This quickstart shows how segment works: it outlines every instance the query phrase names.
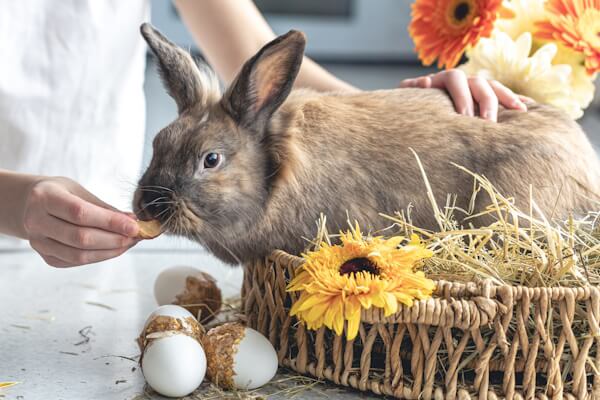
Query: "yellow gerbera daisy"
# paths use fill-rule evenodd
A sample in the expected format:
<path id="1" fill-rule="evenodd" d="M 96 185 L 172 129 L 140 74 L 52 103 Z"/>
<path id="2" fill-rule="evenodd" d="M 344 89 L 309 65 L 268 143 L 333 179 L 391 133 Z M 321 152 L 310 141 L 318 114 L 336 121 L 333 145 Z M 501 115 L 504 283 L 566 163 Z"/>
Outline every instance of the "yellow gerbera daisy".
<path id="1" fill-rule="evenodd" d="M 584 55 L 584 63 L 589 76 L 600 71 L 600 0 L 550 0 L 545 4 L 549 14 L 549 19 L 536 23 L 537 29 L 536 36 L 542 39 L 554 40 Z"/>
<path id="2" fill-rule="evenodd" d="M 594 80 L 596 79 L 597 73 L 589 75 L 585 67 L 585 56 L 559 43 L 557 45 L 557 53 L 553 60 L 553 65 L 564 64 L 570 65 L 572 70 L 570 84 L 572 89 L 573 97 L 579 104 L 582 109 L 586 109 L 594 99 L 595 87 Z"/>
<path id="3" fill-rule="evenodd" d="M 534 33 L 537 29 L 535 24 L 547 18 L 548 11 L 544 8 L 546 0 L 512 0 L 505 5 L 511 11 L 514 17 L 510 18 L 500 18 L 496 23 L 496 28 L 510 36 L 514 41 L 525 32 Z M 534 36 L 533 51 L 537 50 L 544 43 L 537 43 Z"/>
<path id="4" fill-rule="evenodd" d="M 572 67 L 565 64 L 553 65 L 552 61 L 557 53 L 557 46 L 553 43 L 545 44 L 531 55 L 532 37 L 529 32 L 525 32 L 514 41 L 506 34 L 502 32 L 496 32 L 490 39 L 482 39 L 478 45 L 466 54 L 469 61 L 460 68 L 470 75 L 478 75 L 488 79 L 496 79 L 515 92 L 532 98 L 541 103 L 550 104 L 562 109 L 575 119 L 582 116 L 583 112 L 571 84 Z"/>
<path id="5" fill-rule="evenodd" d="M 373 307 L 383 308 L 385 317 L 397 311 L 399 302 L 411 306 L 414 299 L 422 299 L 430 297 L 435 287 L 433 281 L 425 277 L 423 272 L 414 270 L 416 261 L 432 256 L 432 252 L 423 246 L 415 234 L 408 244 L 401 246 L 404 237 L 394 237 L 387 239 L 376 237 L 365 239 L 357 225 L 355 228 L 341 234 L 341 245 L 321 244 L 318 250 L 303 255 L 305 262 L 288 286 L 288 291 L 301 291 L 300 298 L 293 304 L 290 314 L 305 322 L 309 329 L 317 329 L 324 325 L 339 335 L 343 333 L 344 321 L 347 321 L 347 339 L 354 339 L 358 333 L 361 310 Z"/>
<path id="6" fill-rule="evenodd" d="M 569 64 L 572 70 L 571 74 L 570 85 L 572 89 L 572 98 L 578 102 L 581 109 L 587 108 L 593 99 L 595 90 L 594 80 L 596 75 L 592 76 L 587 74 L 584 64 L 585 60 L 585 55 L 569 48 L 560 42 L 539 37 L 536 33 L 538 29 L 536 25 L 537 24 L 547 20 L 552 16 L 546 8 L 546 0 L 511 0 L 506 6 L 516 15 L 512 18 L 502 18 L 497 21 L 496 26 L 497 29 L 507 34 L 515 41 L 524 33 L 528 32 L 533 35 L 530 56 L 547 43 L 555 43 L 557 47 L 557 51 L 555 56 L 552 60 L 552 65 Z M 579 115 L 580 113 L 576 111 L 574 115 Z"/>

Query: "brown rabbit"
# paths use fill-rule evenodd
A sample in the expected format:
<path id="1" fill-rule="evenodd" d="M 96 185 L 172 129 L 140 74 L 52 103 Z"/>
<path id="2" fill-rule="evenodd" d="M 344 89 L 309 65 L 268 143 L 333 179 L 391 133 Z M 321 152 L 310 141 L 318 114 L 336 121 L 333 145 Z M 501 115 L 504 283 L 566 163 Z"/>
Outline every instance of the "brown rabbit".
<path id="1" fill-rule="evenodd" d="M 413 204 L 413 222 L 422 227 L 435 229 L 436 225 L 420 172 L 411 148 L 420 156 L 438 201 L 444 205 L 447 193 L 458 194 L 458 205 L 466 208 L 473 188 L 473 178 L 450 164 L 456 163 L 488 178 L 501 191 L 527 205 L 530 183 L 535 187 L 534 196 L 543 211 L 558 217 L 592 208 L 591 201 L 598 189 L 600 169 L 596 155 L 582 130 L 562 112 L 547 106 L 531 105 L 528 112 L 502 110 L 496 123 L 457 114 L 448 96 L 441 90 L 403 89 L 355 93 L 321 93 L 291 89 L 303 58 L 306 36 L 294 30 L 270 42 L 245 63 L 232 85 L 222 95 L 215 77 L 205 68 L 199 69 L 190 56 L 165 38 L 150 25 L 144 24 L 140 30 L 158 60 L 165 86 L 178 105 L 179 117 L 156 136 L 151 164 L 141 179 L 134 200 L 135 211 L 142 219 L 158 218 L 170 232 L 196 240 L 225 262 L 233 263 L 244 262 L 264 256 L 275 248 L 298 254 L 306 246 L 305 238 L 315 235 L 315 222 L 321 213 L 326 214 L 330 230 L 346 228 L 347 215 L 359 221 L 364 230 L 378 230 L 390 224 L 379 213 L 392 213 Z"/>

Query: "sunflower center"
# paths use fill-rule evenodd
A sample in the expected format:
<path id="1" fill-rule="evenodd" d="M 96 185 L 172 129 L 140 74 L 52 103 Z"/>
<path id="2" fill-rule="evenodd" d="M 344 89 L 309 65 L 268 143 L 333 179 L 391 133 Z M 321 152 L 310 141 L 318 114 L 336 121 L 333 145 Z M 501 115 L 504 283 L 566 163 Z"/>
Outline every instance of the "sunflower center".
<path id="1" fill-rule="evenodd" d="M 374 275 L 379 275 L 379 269 L 370 259 L 362 257 L 364 258 L 355 258 L 347 261 L 340 267 L 339 271 L 341 275 L 348 274 L 354 274 L 360 272 L 366 272 L 370 273 Z"/>
<path id="2" fill-rule="evenodd" d="M 470 11 L 470 7 L 468 3 L 464 2 L 458 4 L 454 10 L 454 16 L 455 20 L 461 22 L 468 16 Z"/>

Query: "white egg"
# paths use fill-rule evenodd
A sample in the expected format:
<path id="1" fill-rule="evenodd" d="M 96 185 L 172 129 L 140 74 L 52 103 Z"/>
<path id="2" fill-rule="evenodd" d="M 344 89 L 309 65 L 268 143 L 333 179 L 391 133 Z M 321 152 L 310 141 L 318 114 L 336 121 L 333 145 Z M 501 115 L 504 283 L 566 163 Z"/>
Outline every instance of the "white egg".
<path id="1" fill-rule="evenodd" d="M 155 281 L 154 288 L 154 295 L 158 305 L 163 305 L 172 303 L 175 299 L 175 296 L 181 293 L 186 288 L 186 277 L 195 275 L 202 271 L 195 268 L 186 266 L 178 266 L 166 269 L 160 272 Z"/>
<path id="2" fill-rule="evenodd" d="M 153 318 L 157 316 L 168 316 L 180 319 L 185 319 L 189 317 L 196 319 L 189 311 L 184 308 L 180 306 L 174 305 L 165 305 L 161 306 L 156 309 L 147 317 L 144 327 L 146 327 Z"/>
<path id="3" fill-rule="evenodd" d="M 233 368 L 234 374 L 233 379 L 235 387 L 239 389 L 254 389 L 264 385 L 270 381 L 277 374 L 278 364 L 277 354 L 273 346 L 267 338 L 255 330 L 245 327 L 245 335 L 238 345 L 238 349 L 234 357 L 234 364 Z"/>
<path id="4" fill-rule="evenodd" d="M 184 334 L 176 334 L 155 339 L 145 348 L 142 360 L 142 372 L 147 382 L 156 392 L 169 397 L 183 397 L 194 391 L 203 381 L 206 371 L 206 357 L 202 346 L 194 339 Z"/>
<path id="5" fill-rule="evenodd" d="M 235 388 L 250 390 L 265 385 L 276 375 L 278 367 L 278 359 L 277 354 L 273 346 L 265 336 L 239 322 L 229 322 L 213 328 L 206 333 L 202 340 L 207 358 L 207 376 L 215 384 L 227 390 Z"/>

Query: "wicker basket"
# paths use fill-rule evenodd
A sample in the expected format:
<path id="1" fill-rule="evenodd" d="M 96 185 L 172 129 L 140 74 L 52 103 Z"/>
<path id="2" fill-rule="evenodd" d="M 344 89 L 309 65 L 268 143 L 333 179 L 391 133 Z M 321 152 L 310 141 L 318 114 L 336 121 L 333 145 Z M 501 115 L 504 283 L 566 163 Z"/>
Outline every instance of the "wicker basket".
<path id="1" fill-rule="evenodd" d="M 310 332 L 288 313 L 298 294 L 286 292 L 286 286 L 303 260 L 278 250 L 265 260 L 246 265 L 242 296 L 244 310 L 250 326 L 266 335 L 278 351 L 280 365 L 304 374 L 361 390 L 408 399 L 530 398 L 573 399 L 600 399 L 600 293 L 597 287 L 571 288 L 534 288 L 492 285 L 488 282 L 465 284 L 439 281 L 434 298 L 416 303 L 411 307 L 401 307 L 395 315 L 386 317 L 377 309 L 363 310 L 359 334 L 355 340 L 349 341 L 325 328 Z M 577 335 L 573 332 L 589 332 L 585 335 Z"/>

